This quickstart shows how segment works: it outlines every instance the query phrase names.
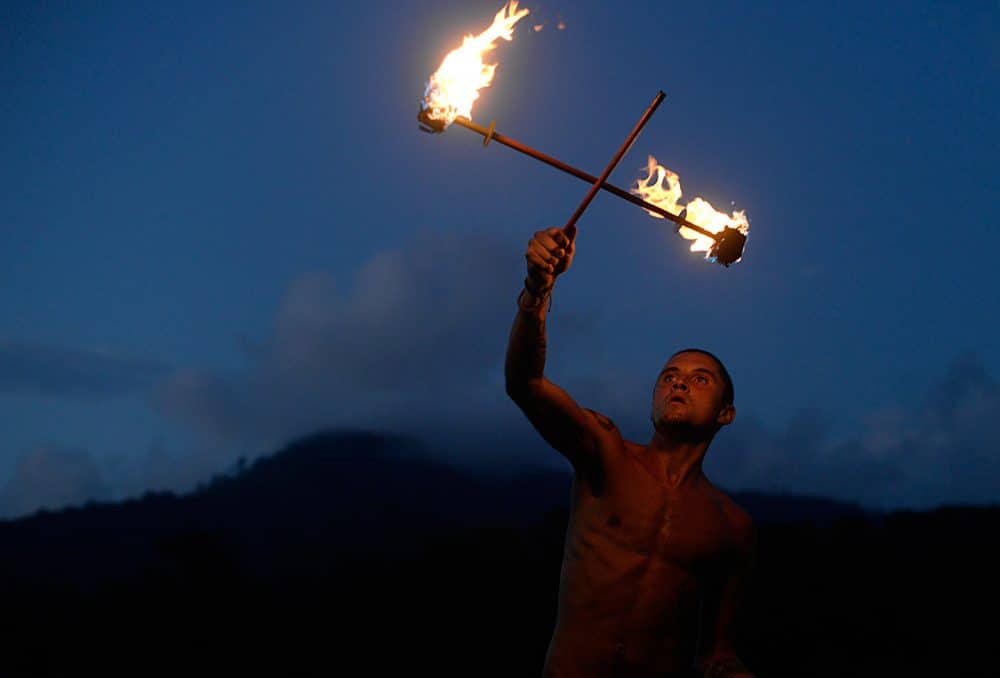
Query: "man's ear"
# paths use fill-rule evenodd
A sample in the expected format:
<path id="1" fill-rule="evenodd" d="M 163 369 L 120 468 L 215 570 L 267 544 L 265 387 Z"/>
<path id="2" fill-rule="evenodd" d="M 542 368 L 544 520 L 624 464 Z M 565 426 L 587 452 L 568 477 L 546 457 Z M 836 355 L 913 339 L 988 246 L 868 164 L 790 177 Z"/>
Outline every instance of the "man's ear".
<path id="1" fill-rule="evenodd" d="M 737 413 L 733 404 L 726 404 L 721 408 L 717 417 L 717 423 L 721 426 L 727 425 L 733 422 Z"/>

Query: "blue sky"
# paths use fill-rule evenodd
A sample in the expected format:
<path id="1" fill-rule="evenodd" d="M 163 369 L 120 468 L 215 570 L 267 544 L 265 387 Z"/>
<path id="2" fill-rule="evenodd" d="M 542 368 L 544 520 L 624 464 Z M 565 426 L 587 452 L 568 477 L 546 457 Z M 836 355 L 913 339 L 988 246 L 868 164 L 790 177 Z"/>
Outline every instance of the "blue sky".
<path id="1" fill-rule="evenodd" d="M 563 223 L 587 189 L 582 183 L 458 128 L 436 137 L 418 133 L 414 117 L 426 78 L 463 35 L 486 27 L 501 2 L 408 3 L 72 3 L 6 3 L 0 15 L 0 116 L 0 515 L 197 483 L 241 457 L 267 453 L 290 438 L 324 426 L 374 426 L 428 437 L 450 460 L 500 469 L 531 463 L 560 464 L 556 454 L 539 460 L 533 432 L 503 395 L 501 361 L 523 271 L 522 249 L 535 229 Z M 727 487 L 819 492 L 885 507 L 996 499 L 998 438 L 989 428 L 1000 414 L 998 288 L 991 258 L 1000 244 L 995 218 L 1000 9 L 993 2 L 695 3 L 527 3 L 531 14 L 495 55 L 498 75 L 473 110 L 473 118 L 597 175 L 659 88 L 668 96 L 611 181 L 631 184 L 650 153 L 680 175 L 685 195 L 748 210 L 752 228 L 745 260 L 727 270 L 698 261 L 666 225 L 612 196 L 600 195 L 580 223 L 577 259 L 557 287 L 550 322 L 549 375 L 589 407 L 607 412 L 634 440 L 649 438 L 648 397 L 653 378 L 670 351 L 699 345 L 721 354 L 736 380 L 738 422 L 720 435 L 705 465 Z"/>

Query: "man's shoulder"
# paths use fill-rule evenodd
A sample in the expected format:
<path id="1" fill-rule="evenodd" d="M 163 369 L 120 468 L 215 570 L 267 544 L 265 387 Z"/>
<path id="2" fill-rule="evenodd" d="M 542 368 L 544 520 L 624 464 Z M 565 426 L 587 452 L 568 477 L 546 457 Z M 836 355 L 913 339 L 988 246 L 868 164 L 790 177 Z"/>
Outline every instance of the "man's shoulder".
<path id="1" fill-rule="evenodd" d="M 583 408 L 581 409 L 598 422 L 602 429 L 609 432 L 617 431 L 617 427 L 611 419 L 605 415 L 590 408 Z"/>

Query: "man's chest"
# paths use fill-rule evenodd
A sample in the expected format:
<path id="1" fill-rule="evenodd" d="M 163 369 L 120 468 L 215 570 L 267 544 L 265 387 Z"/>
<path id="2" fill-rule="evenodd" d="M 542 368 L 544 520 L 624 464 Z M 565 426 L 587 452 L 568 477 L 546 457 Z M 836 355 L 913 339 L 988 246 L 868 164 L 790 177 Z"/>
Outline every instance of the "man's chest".
<path id="1" fill-rule="evenodd" d="M 661 483 L 643 468 L 627 467 L 605 477 L 598 494 L 582 489 L 578 496 L 579 526 L 614 548 L 656 561 L 690 570 L 709 564 L 723 555 L 731 548 L 732 538 L 727 517 L 716 499 L 706 492 L 683 488 L 672 488 Z"/>

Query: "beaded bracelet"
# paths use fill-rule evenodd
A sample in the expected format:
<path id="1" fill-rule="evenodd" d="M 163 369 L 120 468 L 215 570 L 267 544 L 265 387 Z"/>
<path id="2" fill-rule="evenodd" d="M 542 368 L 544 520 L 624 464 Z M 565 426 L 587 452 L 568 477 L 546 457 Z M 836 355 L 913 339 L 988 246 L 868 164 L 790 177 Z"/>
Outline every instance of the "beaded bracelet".
<path id="1" fill-rule="evenodd" d="M 518 295 L 517 302 L 520 309 L 524 311 L 535 311 L 543 304 L 546 297 L 548 297 L 549 304 L 547 310 L 551 309 L 552 304 L 551 291 L 554 285 L 549 285 L 541 290 L 537 290 L 530 284 L 528 276 L 524 282 L 524 287 Z M 530 304 L 525 303 L 523 299 L 525 292 L 530 292 L 534 299 L 534 303 Z"/>

